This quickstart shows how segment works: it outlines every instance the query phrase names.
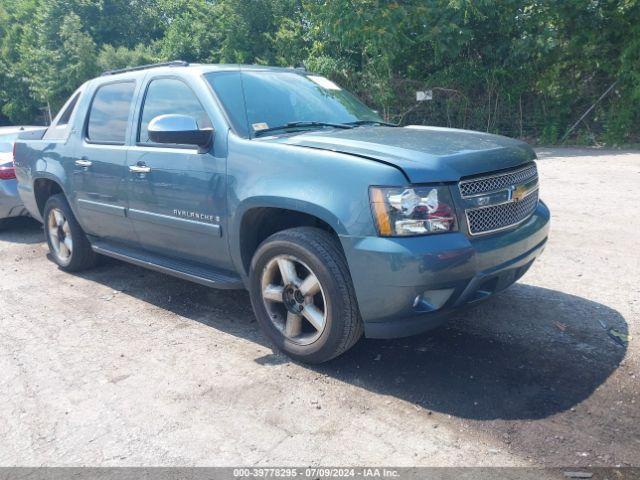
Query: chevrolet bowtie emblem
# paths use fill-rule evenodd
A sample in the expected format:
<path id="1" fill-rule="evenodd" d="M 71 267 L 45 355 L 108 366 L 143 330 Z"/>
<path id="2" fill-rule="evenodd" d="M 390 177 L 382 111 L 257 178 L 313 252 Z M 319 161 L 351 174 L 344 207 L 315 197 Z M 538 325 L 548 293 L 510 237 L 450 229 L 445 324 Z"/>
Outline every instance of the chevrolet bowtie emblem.
<path id="1" fill-rule="evenodd" d="M 516 187 L 512 187 L 511 196 L 512 200 L 517 202 L 523 199 L 527 194 L 529 190 L 526 185 L 521 185 Z"/>

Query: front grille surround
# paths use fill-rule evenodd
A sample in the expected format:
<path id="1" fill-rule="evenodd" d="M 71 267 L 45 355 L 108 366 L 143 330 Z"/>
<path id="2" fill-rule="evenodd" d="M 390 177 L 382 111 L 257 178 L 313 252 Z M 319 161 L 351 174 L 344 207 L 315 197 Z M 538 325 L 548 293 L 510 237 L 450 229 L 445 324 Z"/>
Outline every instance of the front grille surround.
<path id="1" fill-rule="evenodd" d="M 502 190 L 508 187 L 526 183 L 533 179 L 538 177 L 537 168 L 535 163 L 531 163 L 523 168 L 481 177 L 463 180 L 459 182 L 460 192 L 463 198 L 468 198 Z"/>
<path id="2" fill-rule="evenodd" d="M 469 235 L 473 236 L 489 234 L 513 228 L 530 218 L 537 207 L 539 198 L 537 168 L 534 162 L 523 167 L 468 179 L 461 180 L 458 185 L 462 201 L 465 205 L 465 217 Z"/>
<path id="3" fill-rule="evenodd" d="M 536 188 L 520 201 L 511 201 L 499 204 L 483 207 L 468 209 L 465 212 L 470 235 L 488 234 L 514 227 L 527 220 L 536 209 L 538 202 L 538 189 Z"/>

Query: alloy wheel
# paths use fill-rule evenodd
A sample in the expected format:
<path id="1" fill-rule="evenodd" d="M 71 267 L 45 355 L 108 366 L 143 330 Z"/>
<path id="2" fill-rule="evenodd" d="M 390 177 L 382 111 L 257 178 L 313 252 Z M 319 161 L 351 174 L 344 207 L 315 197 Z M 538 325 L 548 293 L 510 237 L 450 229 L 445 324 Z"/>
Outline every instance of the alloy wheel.
<path id="1" fill-rule="evenodd" d="M 64 263 L 69 262 L 73 251 L 73 242 L 69 223 L 61 210 L 57 208 L 52 208 L 48 214 L 47 225 L 50 242 L 54 255 Z"/>
<path id="2" fill-rule="evenodd" d="M 287 339 L 297 344 L 306 345 L 313 343 L 322 335 L 326 325 L 326 316 L 327 306 L 324 292 L 318 278 L 308 266 L 292 255 L 278 255 L 269 261 L 262 272 L 261 285 L 263 302 L 272 323 Z"/>

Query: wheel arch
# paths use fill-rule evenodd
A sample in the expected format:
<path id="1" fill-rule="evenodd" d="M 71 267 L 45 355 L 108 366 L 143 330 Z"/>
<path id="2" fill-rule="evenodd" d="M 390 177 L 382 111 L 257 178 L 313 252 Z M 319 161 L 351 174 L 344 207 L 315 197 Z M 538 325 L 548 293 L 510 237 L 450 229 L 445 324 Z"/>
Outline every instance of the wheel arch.
<path id="1" fill-rule="evenodd" d="M 320 206 L 301 201 L 287 201 L 290 199 L 275 199 L 271 198 L 260 201 L 247 202 L 236 214 L 236 222 L 231 241 L 234 262 L 244 277 L 248 276 L 251 261 L 256 250 L 263 241 L 274 233 L 291 228 L 306 226 L 315 227 L 326 231 L 335 236 L 342 250 L 338 235 L 345 233 L 344 225 L 330 212 Z"/>
<path id="2" fill-rule="evenodd" d="M 33 190 L 37 208 L 41 216 L 43 215 L 46 202 L 52 195 L 59 194 L 63 194 L 68 199 L 61 182 L 53 176 L 45 175 L 34 179 L 33 186 Z"/>

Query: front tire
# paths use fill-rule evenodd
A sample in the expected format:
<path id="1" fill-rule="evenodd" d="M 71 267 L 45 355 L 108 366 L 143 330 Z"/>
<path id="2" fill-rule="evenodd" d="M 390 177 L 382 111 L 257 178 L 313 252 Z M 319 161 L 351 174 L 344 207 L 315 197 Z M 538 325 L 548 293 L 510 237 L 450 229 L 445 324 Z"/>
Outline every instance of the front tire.
<path id="1" fill-rule="evenodd" d="M 259 324 L 276 347 L 295 359 L 307 363 L 322 363 L 340 355 L 353 346 L 362 334 L 363 328 L 347 263 L 336 239 L 326 231 L 310 227 L 300 227 L 281 231 L 271 236 L 260 245 L 253 257 L 250 273 L 250 298 Z"/>
<path id="2" fill-rule="evenodd" d="M 71 272 L 78 271 L 93 267 L 97 261 L 97 256 L 93 250 L 84 232 L 75 217 L 64 195 L 57 194 L 50 197 L 47 201 L 43 212 L 45 236 L 54 262 L 63 270 Z"/>

